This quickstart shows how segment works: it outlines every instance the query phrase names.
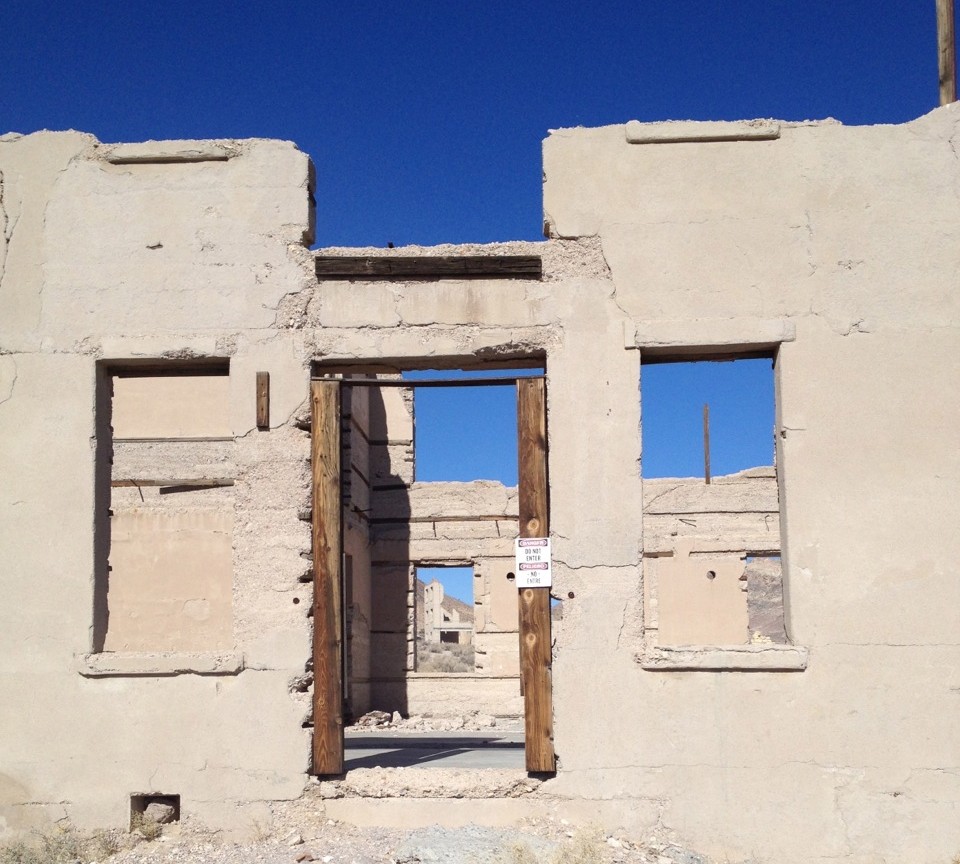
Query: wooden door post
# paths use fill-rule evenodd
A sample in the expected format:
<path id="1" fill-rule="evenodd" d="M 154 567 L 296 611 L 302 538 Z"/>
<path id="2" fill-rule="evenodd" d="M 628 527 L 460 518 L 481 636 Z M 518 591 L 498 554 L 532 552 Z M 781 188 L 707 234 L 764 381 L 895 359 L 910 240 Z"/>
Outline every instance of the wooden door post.
<path id="1" fill-rule="evenodd" d="M 341 533 L 340 424 L 340 386 L 338 381 L 312 381 L 311 385 L 312 457 L 313 619 L 313 720 L 313 774 L 338 775 L 344 772 L 342 664 Z"/>
<path id="2" fill-rule="evenodd" d="M 521 655 L 520 660 L 524 702 L 526 771 L 555 773 L 556 763 L 553 742 L 551 613 L 549 587 L 519 588 Z M 546 414 L 545 383 L 544 379 L 520 379 L 517 383 L 518 408 L 519 500 L 519 534 L 521 538 L 549 536 L 546 443 Z"/>

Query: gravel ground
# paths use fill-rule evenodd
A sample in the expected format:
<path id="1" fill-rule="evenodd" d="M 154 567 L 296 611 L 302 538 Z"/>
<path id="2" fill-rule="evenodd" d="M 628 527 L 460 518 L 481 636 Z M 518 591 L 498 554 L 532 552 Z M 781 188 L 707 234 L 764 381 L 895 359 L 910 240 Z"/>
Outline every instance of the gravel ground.
<path id="1" fill-rule="evenodd" d="M 115 854 L 98 864 L 253 864 L 302 864 L 309 861 L 324 864 L 517 864 L 710 864 L 705 858 L 660 838 L 634 840 L 621 836 L 609 836 L 592 829 L 572 826 L 563 820 L 539 820 L 514 828 L 493 828 L 474 826 L 455 828 L 430 827 L 411 831 L 356 827 L 330 822 L 302 831 L 295 829 L 283 834 L 244 844 L 222 842 L 214 836 L 184 831 L 178 836 L 172 833 Z"/>

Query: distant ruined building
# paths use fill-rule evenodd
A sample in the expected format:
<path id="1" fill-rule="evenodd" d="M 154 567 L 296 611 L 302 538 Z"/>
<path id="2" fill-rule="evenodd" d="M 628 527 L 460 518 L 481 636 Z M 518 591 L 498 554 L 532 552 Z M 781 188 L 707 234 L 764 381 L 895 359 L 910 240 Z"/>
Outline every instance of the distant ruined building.
<path id="1" fill-rule="evenodd" d="M 428 584 L 417 578 L 416 585 L 418 606 L 424 613 L 416 619 L 418 636 L 427 642 L 466 644 L 472 643 L 474 620 L 474 610 L 472 606 L 454 597 L 445 595 L 442 583 L 434 579 Z"/>

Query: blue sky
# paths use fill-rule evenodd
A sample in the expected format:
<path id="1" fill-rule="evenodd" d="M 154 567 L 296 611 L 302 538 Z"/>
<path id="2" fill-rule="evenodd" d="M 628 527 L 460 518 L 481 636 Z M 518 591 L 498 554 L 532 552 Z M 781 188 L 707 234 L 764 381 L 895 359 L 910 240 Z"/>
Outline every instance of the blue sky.
<path id="1" fill-rule="evenodd" d="M 704 473 L 703 406 L 709 404 L 710 459 L 712 476 L 731 473 L 747 468 L 774 464 L 774 383 L 772 361 L 768 359 L 741 359 L 724 362 L 669 363 L 646 365 L 641 368 L 643 467 L 644 477 L 685 476 L 703 477 Z"/>
<path id="2" fill-rule="evenodd" d="M 468 481 L 480 479 L 498 480 L 508 486 L 517 485 L 517 451 L 516 384 L 492 384 L 480 387 L 423 387 L 414 389 L 414 407 L 416 423 L 415 446 L 415 479 L 419 481 Z M 423 370 L 406 372 L 403 377 L 412 380 L 449 380 L 459 378 L 505 378 L 544 374 L 542 369 L 499 369 L 489 371 L 464 372 L 445 370 Z"/>

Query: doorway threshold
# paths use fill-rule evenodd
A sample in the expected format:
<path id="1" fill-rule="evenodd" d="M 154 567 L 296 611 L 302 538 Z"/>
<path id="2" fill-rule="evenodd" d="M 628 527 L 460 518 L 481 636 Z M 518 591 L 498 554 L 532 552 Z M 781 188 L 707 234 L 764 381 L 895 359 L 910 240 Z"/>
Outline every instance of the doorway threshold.
<path id="1" fill-rule="evenodd" d="M 407 731 L 380 729 L 373 731 L 346 729 L 344 738 L 346 771 L 363 768 L 437 768 L 469 770 L 486 769 L 505 769 L 524 770 L 524 734 L 522 730 L 446 731 Z"/>

